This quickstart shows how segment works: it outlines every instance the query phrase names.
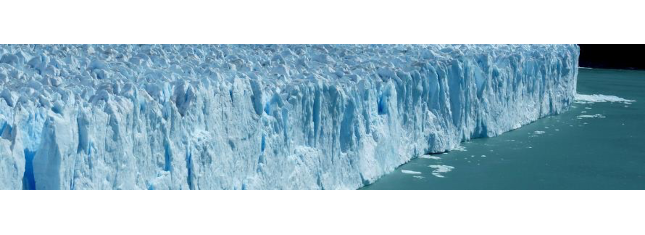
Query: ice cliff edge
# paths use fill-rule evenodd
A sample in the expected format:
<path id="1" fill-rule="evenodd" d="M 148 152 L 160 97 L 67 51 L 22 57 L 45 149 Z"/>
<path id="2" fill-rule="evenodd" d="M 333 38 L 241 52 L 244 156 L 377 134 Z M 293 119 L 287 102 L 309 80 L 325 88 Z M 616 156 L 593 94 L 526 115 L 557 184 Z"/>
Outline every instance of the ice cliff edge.
<path id="1" fill-rule="evenodd" d="M 574 45 L 47 45 L 0 45 L 0 189 L 355 189 L 373 181 L 420 154 L 446 151 L 471 138 L 495 136 L 546 116 L 564 111 L 574 100 L 578 66 L 579 48 Z"/>

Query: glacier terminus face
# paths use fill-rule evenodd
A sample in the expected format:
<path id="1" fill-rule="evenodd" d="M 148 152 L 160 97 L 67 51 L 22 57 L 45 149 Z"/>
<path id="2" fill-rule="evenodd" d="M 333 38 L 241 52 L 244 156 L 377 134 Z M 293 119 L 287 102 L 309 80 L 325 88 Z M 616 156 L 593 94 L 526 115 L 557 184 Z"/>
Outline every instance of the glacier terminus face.
<path id="1" fill-rule="evenodd" d="M 355 189 L 370 183 L 404 163 L 423 154 L 449 151 L 468 139 L 495 136 L 546 116 L 563 112 L 575 101 L 579 48 L 575 45 L 1 45 L 0 50 L 0 189 Z"/>

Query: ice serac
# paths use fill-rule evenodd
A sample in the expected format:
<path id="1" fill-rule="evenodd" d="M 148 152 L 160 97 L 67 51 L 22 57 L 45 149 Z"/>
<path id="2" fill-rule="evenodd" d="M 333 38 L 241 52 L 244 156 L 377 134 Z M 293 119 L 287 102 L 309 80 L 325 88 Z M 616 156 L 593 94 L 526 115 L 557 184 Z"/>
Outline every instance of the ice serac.
<path id="1" fill-rule="evenodd" d="M 574 100 L 579 49 L 574 45 L 138 45 L 0 45 L 0 189 L 355 189 L 372 182 L 414 157 L 427 153 L 447 151 L 472 138 L 495 136 L 546 116 L 565 111 Z"/>

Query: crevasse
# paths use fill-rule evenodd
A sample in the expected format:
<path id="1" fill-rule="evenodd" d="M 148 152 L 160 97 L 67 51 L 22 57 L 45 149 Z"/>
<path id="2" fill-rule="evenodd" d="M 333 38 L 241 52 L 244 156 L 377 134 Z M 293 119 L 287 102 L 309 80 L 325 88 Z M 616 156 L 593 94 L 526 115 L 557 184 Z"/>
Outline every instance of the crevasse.
<path id="1" fill-rule="evenodd" d="M 354 189 L 370 183 L 414 157 L 427 153 L 447 151 L 472 138 L 495 136 L 546 116 L 564 111 L 574 100 L 578 66 L 579 48 L 574 45 L 10 45 L 0 47 L 0 189 Z"/>

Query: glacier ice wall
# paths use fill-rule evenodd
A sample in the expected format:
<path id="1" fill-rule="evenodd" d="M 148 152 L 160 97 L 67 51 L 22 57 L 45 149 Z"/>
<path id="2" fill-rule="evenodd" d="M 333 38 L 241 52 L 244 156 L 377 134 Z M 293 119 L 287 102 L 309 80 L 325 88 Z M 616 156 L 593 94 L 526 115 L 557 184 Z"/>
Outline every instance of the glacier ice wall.
<path id="1" fill-rule="evenodd" d="M 369 183 L 422 153 L 447 151 L 472 138 L 494 136 L 566 109 L 574 100 L 579 50 L 575 45 L 10 45 L 0 47 L 0 189 L 355 189 Z"/>

